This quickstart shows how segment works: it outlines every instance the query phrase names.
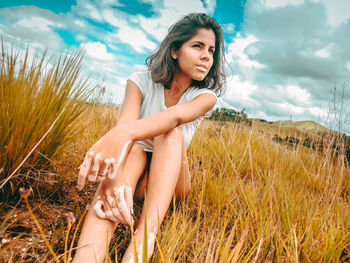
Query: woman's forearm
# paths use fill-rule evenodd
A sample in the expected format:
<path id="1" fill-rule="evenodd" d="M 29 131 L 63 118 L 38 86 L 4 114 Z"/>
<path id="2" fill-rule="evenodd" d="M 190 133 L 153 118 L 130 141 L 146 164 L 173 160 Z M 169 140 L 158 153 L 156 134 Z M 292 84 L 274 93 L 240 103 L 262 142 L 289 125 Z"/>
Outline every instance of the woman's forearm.
<path id="1" fill-rule="evenodd" d="M 126 118 L 119 122 L 115 128 L 120 133 L 133 141 L 143 140 L 155 137 L 159 135 L 164 134 L 182 124 L 190 122 L 197 119 L 213 108 L 216 102 L 216 97 L 211 94 L 202 94 L 189 102 L 172 106 L 162 111 L 138 120 L 132 119 L 127 120 Z"/>
<path id="2" fill-rule="evenodd" d="M 180 120 L 179 120 L 177 112 L 171 108 L 169 108 L 163 111 L 149 116 L 142 119 L 119 123 L 116 128 L 123 130 L 120 132 L 124 132 L 128 133 L 130 139 L 134 141 L 142 140 L 155 137 L 159 135 L 163 134 L 171 130 L 180 125 Z"/>

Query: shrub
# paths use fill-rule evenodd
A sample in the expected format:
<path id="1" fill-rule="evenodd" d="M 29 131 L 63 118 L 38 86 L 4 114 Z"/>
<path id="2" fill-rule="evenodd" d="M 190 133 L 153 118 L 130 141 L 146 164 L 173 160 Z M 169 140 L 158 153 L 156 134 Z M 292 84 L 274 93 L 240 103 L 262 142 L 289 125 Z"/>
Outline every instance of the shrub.
<path id="1" fill-rule="evenodd" d="M 21 165 L 22 173 L 25 168 L 36 166 L 36 168 L 46 166 L 48 160 L 54 156 L 61 145 L 73 142 L 84 128 L 79 121 L 86 108 L 85 103 L 90 93 L 87 80 L 82 80 L 79 76 L 83 54 L 80 49 L 74 54 L 61 56 L 53 66 L 49 66 L 50 62 L 47 58 L 46 52 L 40 57 L 36 54 L 30 63 L 28 48 L 21 60 L 21 52 L 12 49 L 8 52 L 2 43 L 0 71 L 0 181 L 0 190 L 4 190 L 4 185 L 10 181 L 13 189 L 21 178 L 19 171 L 14 175 L 15 169 Z M 21 163 L 44 136 L 44 139 L 33 152 L 22 166 Z M 44 134 L 50 129 L 49 133 L 45 137 Z"/>

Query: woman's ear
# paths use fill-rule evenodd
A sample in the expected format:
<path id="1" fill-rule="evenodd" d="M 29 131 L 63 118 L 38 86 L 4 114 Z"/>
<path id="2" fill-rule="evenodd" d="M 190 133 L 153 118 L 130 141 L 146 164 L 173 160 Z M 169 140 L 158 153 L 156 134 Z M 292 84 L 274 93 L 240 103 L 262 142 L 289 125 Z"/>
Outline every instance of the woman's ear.
<path id="1" fill-rule="evenodd" d="M 171 50 L 171 57 L 176 60 L 178 55 L 177 56 L 178 51 L 173 48 Z"/>

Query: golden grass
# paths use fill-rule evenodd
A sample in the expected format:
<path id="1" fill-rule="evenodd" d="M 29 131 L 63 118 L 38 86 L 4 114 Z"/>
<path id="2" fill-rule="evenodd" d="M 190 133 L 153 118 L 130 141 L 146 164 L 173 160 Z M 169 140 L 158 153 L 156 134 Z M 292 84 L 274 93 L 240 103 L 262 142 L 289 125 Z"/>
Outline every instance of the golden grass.
<path id="1" fill-rule="evenodd" d="M 2 44 L 0 71 L 0 174 L 1 190 L 5 185 L 5 181 L 17 167 L 22 167 L 21 162 L 25 159 L 24 168 L 32 166 L 38 167 L 46 164 L 57 152 L 60 146 L 70 143 L 80 136 L 85 127 L 82 119 L 85 109 L 84 104 L 90 94 L 87 82 L 79 78 L 82 53 L 78 51 L 72 55 L 67 54 L 59 59 L 52 67 L 48 67 L 49 61 L 44 53 L 40 58 L 37 54 L 31 62 L 28 58 L 28 49 L 22 59 L 19 52 L 6 50 Z M 24 179 L 20 172 L 10 180 L 14 190 L 18 188 L 16 182 Z M 24 158 L 33 150 L 28 159 Z M 50 132 L 45 134 L 50 128 Z M 55 125 L 51 126 L 55 121 Z"/>
<path id="2" fill-rule="evenodd" d="M 161 246 L 170 250 L 166 255 L 166 262 L 172 262 L 176 260 L 196 262 L 272 262 L 337 262 L 350 256 L 350 209 L 349 205 L 350 171 L 344 164 L 342 158 L 332 159 L 330 153 L 320 154 L 303 147 L 291 148 L 273 142 L 251 128 L 229 124 L 220 126 L 206 121 L 196 135 L 189 152 L 193 176 L 193 188 L 190 196 L 177 212 L 175 232 L 172 227 L 173 221 L 169 218 L 164 224 Z M 173 239 L 176 234 L 176 243 Z"/>

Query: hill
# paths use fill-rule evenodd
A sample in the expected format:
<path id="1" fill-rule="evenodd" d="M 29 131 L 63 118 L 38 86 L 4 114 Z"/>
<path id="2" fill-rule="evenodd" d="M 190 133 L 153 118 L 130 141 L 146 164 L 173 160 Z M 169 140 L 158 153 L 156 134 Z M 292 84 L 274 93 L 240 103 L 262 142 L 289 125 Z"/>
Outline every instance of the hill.
<path id="1" fill-rule="evenodd" d="M 314 121 L 298 121 L 294 122 L 289 120 L 284 120 L 286 121 L 277 121 L 272 123 L 275 125 L 277 125 L 282 127 L 286 127 L 295 128 L 305 132 L 320 135 L 326 133 L 332 132 L 333 131 L 321 125 Z"/>

